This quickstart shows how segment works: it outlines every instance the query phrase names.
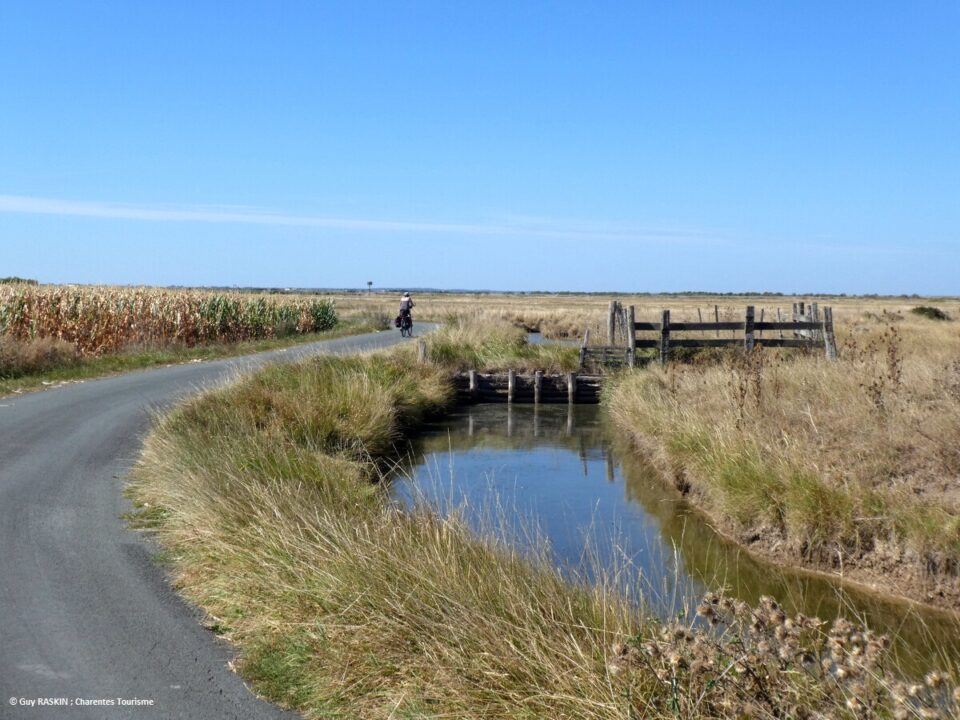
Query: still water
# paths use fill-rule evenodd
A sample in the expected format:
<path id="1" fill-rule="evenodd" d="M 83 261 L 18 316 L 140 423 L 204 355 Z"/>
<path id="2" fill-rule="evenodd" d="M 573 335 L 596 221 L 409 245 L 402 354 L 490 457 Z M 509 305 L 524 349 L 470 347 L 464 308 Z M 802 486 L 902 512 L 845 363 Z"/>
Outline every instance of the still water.
<path id="1" fill-rule="evenodd" d="M 487 404 L 463 408 L 428 426 L 412 447 L 410 464 L 393 480 L 393 494 L 401 503 L 427 502 L 440 513 L 459 512 L 475 529 L 500 533 L 525 550 L 546 546 L 554 563 L 567 574 L 595 579 L 603 576 L 645 609 L 665 617 L 689 612 L 706 590 L 724 588 L 732 595 L 755 604 L 761 595 L 772 595 L 790 610 L 829 619 L 842 615 L 894 637 L 898 661 L 906 671 L 917 672 L 945 665 L 944 649 L 954 663 L 960 660 L 960 624 L 953 616 L 887 600 L 873 594 L 843 587 L 831 579 L 760 562 L 716 534 L 699 514 L 663 483 L 647 463 L 615 442 L 600 408 L 593 406 Z"/>

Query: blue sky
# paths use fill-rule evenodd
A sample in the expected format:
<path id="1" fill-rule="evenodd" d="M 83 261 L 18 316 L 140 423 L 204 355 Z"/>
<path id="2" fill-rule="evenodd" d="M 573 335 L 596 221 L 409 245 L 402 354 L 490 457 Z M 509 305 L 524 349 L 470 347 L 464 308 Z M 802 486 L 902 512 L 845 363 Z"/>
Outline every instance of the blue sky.
<path id="1" fill-rule="evenodd" d="M 562 3 L 528 2 L 57 2 L 0 0 L 0 275 L 26 275 L 48 282 L 339 287 L 363 286 L 572 290 L 672 291 L 678 290 L 960 294 L 960 4 L 953 2 Z"/>

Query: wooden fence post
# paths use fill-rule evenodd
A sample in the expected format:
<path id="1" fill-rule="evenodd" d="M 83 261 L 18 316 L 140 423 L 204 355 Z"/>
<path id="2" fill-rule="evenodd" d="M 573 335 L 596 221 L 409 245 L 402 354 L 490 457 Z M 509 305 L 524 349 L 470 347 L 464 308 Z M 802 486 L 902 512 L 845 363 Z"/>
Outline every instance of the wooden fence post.
<path id="1" fill-rule="evenodd" d="M 627 308 L 627 325 L 628 329 L 627 340 L 627 364 L 632 369 L 635 365 L 636 337 L 635 316 L 635 306 L 632 305 Z"/>
<path id="2" fill-rule="evenodd" d="M 751 305 L 746 307 L 744 334 L 744 347 L 747 352 L 751 352 L 754 348 L 754 326 L 755 310 L 754 306 Z"/>
<path id="3" fill-rule="evenodd" d="M 660 358 L 661 365 L 665 366 L 669 360 L 670 310 L 663 310 L 661 316 Z"/>
<path id="4" fill-rule="evenodd" d="M 541 401 L 542 383 L 543 373 L 540 369 L 534 372 L 534 401 L 535 405 L 539 405 Z"/>
<path id="5" fill-rule="evenodd" d="M 761 308 L 760 318 L 760 322 L 762 325 L 764 321 L 765 309 L 765 308 Z M 763 336 L 763 331 L 762 327 L 759 331 L 759 337 L 762 338 Z"/>
<path id="6" fill-rule="evenodd" d="M 825 350 L 828 360 L 833 361 L 837 361 L 837 350 L 833 324 L 832 307 L 825 307 L 823 310 L 823 318 L 822 327 L 824 339 Z"/>
<path id="7" fill-rule="evenodd" d="M 427 349 L 425 340 L 419 339 L 417 346 L 417 362 L 421 364 L 425 363 L 427 360 Z"/>
<path id="8" fill-rule="evenodd" d="M 512 368 L 508 370 L 508 382 L 507 397 L 508 403 L 512 403 L 514 399 L 515 394 L 516 382 L 516 370 Z"/>
<path id="9" fill-rule="evenodd" d="M 579 352 L 579 368 L 582 369 L 585 367 L 587 347 L 589 343 L 590 331 L 588 327 L 585 331 Z"/>
<path id="10" fill-rule="evenodd" d="M 575 403 L 576 395 L 576 373 L 570 372 L 567 377 L 568 403 L 571 404 Z"/>
<path id="11" fill-rule="evenodd" d="M 715 304 L 715 323 L 719 324 L 719 316 L 718 305 Z M 720 331 L 718 327 L 716 330 L 716 336 L 719 337 L 720 335 Z"/>
<path id="12" fill-rule="evenodd" d="M 469 370 L 469 389 L 471 396 L 475 398 L 478 394 L 479 390 L 478 385 L 478 379 L 476 370 Z"/>
<path id="13" fill-rule="evenodd" d="M 777 319 L 778 323 L 782 322 L 781 313 L 779 306 L 777 309 Z M 779 330 L 779 336 L 782 340 L 783 336 L 783 331 L 782 326 Z"/>
<path id="14" fill-rule="evenodd" d="M 607 329 L 608 335 L 608 345 L 613 347 L 615 339 L 615 309 L 616 301 L 611 300 L 609 304 Z"/>

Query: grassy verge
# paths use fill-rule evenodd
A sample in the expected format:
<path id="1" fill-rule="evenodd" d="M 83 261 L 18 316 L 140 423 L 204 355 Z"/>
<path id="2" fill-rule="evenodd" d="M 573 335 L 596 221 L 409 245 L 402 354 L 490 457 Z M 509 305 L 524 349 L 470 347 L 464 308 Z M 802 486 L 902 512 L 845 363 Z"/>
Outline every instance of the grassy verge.
<path id="1" fill-rule="evenodd" d="M 565 582 L 542 557 L 522 557 L 495 539 L 474 536 L 455 518 L 441 519 L 426 511 L 402 512 L 390 503 L 386 484 L 375 482 L 396 441 L 427 414 L 442 410 L 452 397 L 443 368 L 390 357 L 353 358 L 323 358 L 264 369 L 229 386 L 187 401 L 161 420 L 147 442 L 130 487 L 140 525 L 152 528 L 169 554 L 178 589 L 210 614 L 210 625 L 239 647 L 238 668 L 258 692 L 311 718 L 534 718 L 813 717 L 862 717 L 863 706 L 887 718 L 896 707 L 957 709 L 942 676 L 912 691 L 884 671 L 885 641 L 841 623 L 827 630 L 810 618 L 787 618 L 771 599 L 755 609 L 714 595 L 699 608 L 705 630 L 652 622 L 603 585 L 577 586 Z"/>
<path id="2" fill-rule="evenodd" d="M 625 376 L 610 394 L 610 408 L 619 426 L 655 461 L 662 473 L 692 497 L 737 538 L 777 557 L 873 578 L 888 578 L 887 587 L 917 599 L 953 608 L 960 607 L 960 385 L 960 343 L 954 334 L 922 327 L 919 320 L 914 324 L 854 326 L 845 343 L 839 363 L 763 350 L 746 359 L 741 353 L 710 366 L 676 365 L 666 370 L 655 368 Z"/>
<path id="3" fill-rule="evenodd" d="M 187 362 L 194 360 L 211 360 L 261 352 L 381 329 L 367 322 L 358 320 L 339 323 L 334 329 L 322 332 L 288 336 L 283 338 L 233 343 L 218 343 L 191 347 L 177 346 L 150 348 L 130 348 L 125 351 L 96 357 L 81 358 L 74 352 L 60 352 L 48 362 L 34 363 L 39 369 L 21 373 L 17 372 L 14 377 L 5 377 L 0 372 L 0 396 L 39 389 L 59 383 L 93 378 L 163 365 Z"/>

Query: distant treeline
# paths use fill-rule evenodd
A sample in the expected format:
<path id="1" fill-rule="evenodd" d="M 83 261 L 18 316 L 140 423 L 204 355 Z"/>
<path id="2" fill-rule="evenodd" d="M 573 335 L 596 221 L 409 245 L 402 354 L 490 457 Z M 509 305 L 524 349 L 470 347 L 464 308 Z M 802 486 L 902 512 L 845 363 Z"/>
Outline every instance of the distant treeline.
<path id="1" fill-rule="evenodd" d="M 873 293 L 861 294 L 810 292 L 741 291 L 731 292 L 701 291 L 692 290 L 682 291 L 647 291 L 625 290 L 590 291 L 506 290 L 472 289 L 445 289 L 410 287 L 388 288 L 293 288 L 221 286 L 167 286 L 167 289 L 266 294 L 321 295 L 333 294 L 382 295 L 399 294 L 405 291 L 417 294 L 462 295 L 498 295 L 535 296 L 552 295 L 557 296 L 608 297 L 612 295 L 643 297 L 715 297 L 720 298 L 749 297 L 858 298 L 880 299 L 885 298 L 918 299 L 932 297 L 915 294 L 883 294 Z"/>
<path id="2" fill-rule="evenodd" d="M 14 284 L 37 285 L 39 284 L 37 280 L 33 279 L 19 278 L 21 277 L 12 276 L 10 277 L 6 277 L 0 278 L 0 284 Z"/>

